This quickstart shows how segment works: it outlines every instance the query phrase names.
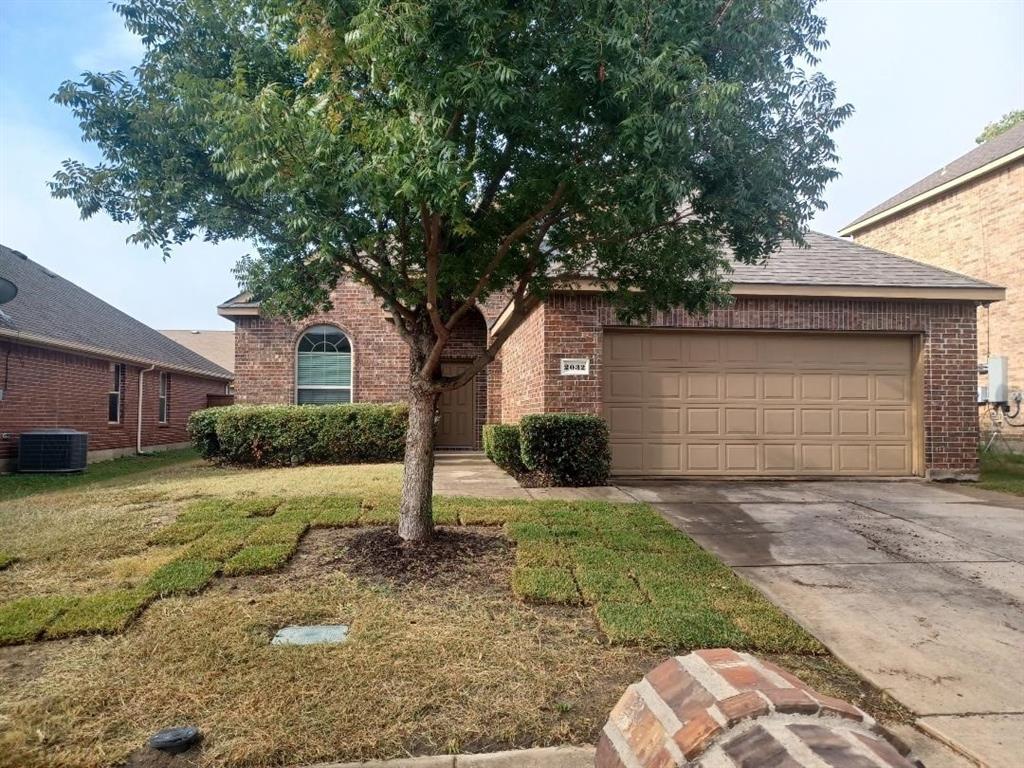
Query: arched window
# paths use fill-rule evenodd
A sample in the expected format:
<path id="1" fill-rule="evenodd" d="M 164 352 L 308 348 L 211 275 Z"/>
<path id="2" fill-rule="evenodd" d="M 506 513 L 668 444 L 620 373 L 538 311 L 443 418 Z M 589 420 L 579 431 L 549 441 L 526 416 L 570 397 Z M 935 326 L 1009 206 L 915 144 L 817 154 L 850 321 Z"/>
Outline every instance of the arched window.
<path id="1" fill-rule="evenodd" d="M 348 403 L 352 401 L 352 348 L 348 337 L 338 328 L 325 324 L 308 328 L 299 341 L 297 352 L 297 374 L 296 403 L 303 404 Z"/>

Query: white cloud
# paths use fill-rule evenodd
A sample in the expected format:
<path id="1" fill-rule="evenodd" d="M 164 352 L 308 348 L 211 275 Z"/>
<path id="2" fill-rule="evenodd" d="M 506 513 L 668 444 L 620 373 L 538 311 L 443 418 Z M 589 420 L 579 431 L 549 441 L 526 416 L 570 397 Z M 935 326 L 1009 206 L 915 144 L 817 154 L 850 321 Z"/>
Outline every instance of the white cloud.
<path id="1" fill-rule="evenodd" d="M 83 157 L 85 147 L 68 141 L 38 122 L 17 121 L 4 116 L 0 121 L 0 242 L 20 251 L 111 304 L 155 328 L 226 328 L 231 324 L 216 315 L 216 305 L 234 294 L 237 289 L 230 269 L 247 248 L 243 243 L 229 243 L 216 246 L 200 242 L 190 243 L 175 250 L 170 261 L 162 262 L 160 252 L 125 243 L 133 228 L 115 223 L 101 213 L 86 221 L 82 221 L 73 202 L 51 198 L 46 184 L 65 157 Z"/>
<path id="2" fill-rule="evenodd" d="M 131 67 L 140 63 L 145 49 L 141 39 L 126 29 L 120 16 L 110 13 L 103 33 L 89 47 L 78 52 L 72 58 L 73 65 L 80 71 L 106 72 L 116 70 L 129 71 Z"/>

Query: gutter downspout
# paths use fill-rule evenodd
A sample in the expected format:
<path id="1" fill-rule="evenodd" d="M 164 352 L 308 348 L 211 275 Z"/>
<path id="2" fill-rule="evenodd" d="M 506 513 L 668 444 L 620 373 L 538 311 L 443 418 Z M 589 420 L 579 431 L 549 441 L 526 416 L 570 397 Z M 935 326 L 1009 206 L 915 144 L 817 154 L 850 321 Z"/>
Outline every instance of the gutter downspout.
<path id="1" fill-rule="evenodd" d="M 140 369 L 139 380 L 138 406 L 137 427 L 137 438 L 136 451 L 137 455 L 144 455 L 142 448 L 142 427 L 143 405 L 143 387 L 144 373 L 155 371 L 156 365 L 152 365 L 147 369 Z"/>

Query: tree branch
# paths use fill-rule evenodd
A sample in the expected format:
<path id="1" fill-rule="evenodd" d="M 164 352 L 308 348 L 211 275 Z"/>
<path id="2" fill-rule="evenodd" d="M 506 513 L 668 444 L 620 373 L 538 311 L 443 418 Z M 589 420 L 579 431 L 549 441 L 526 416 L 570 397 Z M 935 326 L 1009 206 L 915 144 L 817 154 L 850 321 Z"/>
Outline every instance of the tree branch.
<path id="1" fill-rule="evenodd" d="M 511 167 L 511 161 L 515 146 L 509 139 L 500 156 L 495 174 L 490 180 L 485 187 L 477 207 L 471 215 L 471 220 L 476 221 L 489 211 L 500 188 L 501 183 Z"/>
<path id="2" fill-rule="evenodd" d="M 521 223 L 501 241 L 495 253 L 469 295 L 460 306 L 451 316 L 445 326 L 450 332 L 458 322 L 476 303 L 479 297 L 488 285 L 495 271 L 500 265 L 513 245 L 525 236 L 538 220 L 548 216 L 559 203 L 565 192 L 567 186 L 564 181 L 560 181 L 555 190 L 543 206 Z M 554 222 L 554 218 L 551 222 L 541 228 L 540 241 Z"/>

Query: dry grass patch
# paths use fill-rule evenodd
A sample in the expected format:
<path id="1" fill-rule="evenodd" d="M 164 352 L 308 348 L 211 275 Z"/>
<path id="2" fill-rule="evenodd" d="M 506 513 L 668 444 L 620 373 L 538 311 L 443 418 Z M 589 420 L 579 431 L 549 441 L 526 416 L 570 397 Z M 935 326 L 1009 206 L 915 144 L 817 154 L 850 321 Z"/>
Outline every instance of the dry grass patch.
<path id="1" fill-rule="evenodd" d="M 221 583 L 198 597 L 169 599 L 155 603 L 129 633 L 106 639 L 94 638 L 43 647 L 48 656 L 43 675 L 20 685 L 0 706 L 8 727 L 0 739 L 0 751 L 10 765 L 91 767 L 110 764 L 124 757 L 155 729 L 171 722 L 195 722 L 208 734 L 203 760 L 210 765 L 263 766 L 577 742 L 591 742 L 622 689 L 658 660 L 657 655 L 602 643 L 587 615 L 576 610 L 531 607 L 508 600 L 506 588 L 474 589 L 477 579 L 439 589 L 429 584 L 411 584 L 401 589 L 383 589 L 322 568 L 300 588 L 290 588 L 289 567 L 283 573 Z M 351 641 L 344 646 L 292 648 L 267 645 L 271 633 L 283 624 L 340 621 L 352 625 Z"/>

